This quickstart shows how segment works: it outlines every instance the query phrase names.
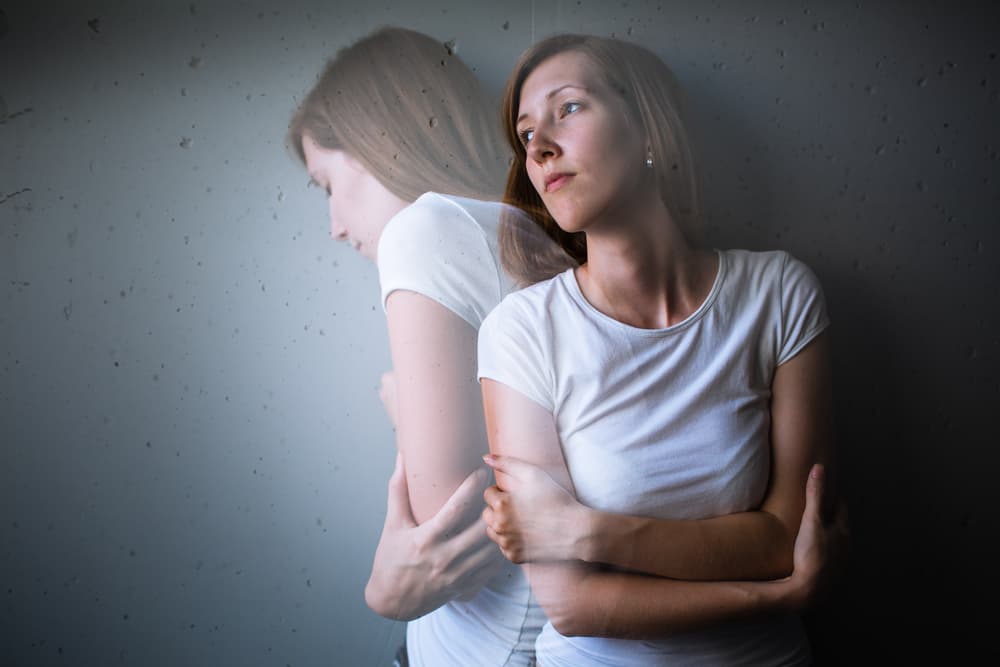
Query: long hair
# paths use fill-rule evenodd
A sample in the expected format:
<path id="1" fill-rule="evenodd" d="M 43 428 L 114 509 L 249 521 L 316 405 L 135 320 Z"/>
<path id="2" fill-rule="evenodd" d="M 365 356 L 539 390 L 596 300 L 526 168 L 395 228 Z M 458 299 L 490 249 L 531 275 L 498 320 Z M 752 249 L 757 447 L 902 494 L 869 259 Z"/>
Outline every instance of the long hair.
<path id="1" fill-rule="evenodd" d="M 577 263 L 586 262 L 586 242 L 583 232 L 568 233 L 560 229 L 529 180 L 525 168 L 527 155 L 518 135 L 516 126 L 522 86 L 527 78 L 542 62 L 555 55 L 569 51 L 581 53 L 596 66 L 605 84 L 620 95 L 633 119 L 649 139 L 661 199 L 689 242 L 694 245 L 700 244 L 702 227 L 698 187 L 692 155 L 680 111 L 680 89 L 673 74 L 661 59 L 646 49 L 634 44 L 591 35 L 563 34 L 547 38 L 530 47 L 519 59 L 505 87 L 501 107 L 503 131 L 514 156 L 508 174 L 504 201 L 522 210 Z M 515 274 L 540 276 L 549 271 L 545 257 L 538 266 L 531 266 L 537 259 L 532 247 L 536 243 L 521 232 L 522 225 L 502 225 L 500 237 L 502 258 L 509 271 Z"/>
<path id="2" fill-rule="evenodd" d="M 474 74 L 448 47 L 424 34 L 387 26 L 340 50 L 324 67 L 316 83 L 296 111 L 289 126 L 287 141 L 304 164 L 302 141 L 306 135 L 323 148 L 343 150 L 356 159 L 393 194 L 408 202 L 429 191 L 481 199 L 498 200 L 509 157 L 497 127 L 495 111 Z"/>

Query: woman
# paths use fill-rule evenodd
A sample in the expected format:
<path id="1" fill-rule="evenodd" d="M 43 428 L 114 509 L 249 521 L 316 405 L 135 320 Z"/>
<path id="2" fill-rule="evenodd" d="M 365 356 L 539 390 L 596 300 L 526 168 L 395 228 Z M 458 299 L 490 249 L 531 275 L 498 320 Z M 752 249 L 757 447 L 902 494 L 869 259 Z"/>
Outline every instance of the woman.
<path id="1" fill-rule="evenodd" d="M 394 368 L 383 380 L 382 397 L 396 428 L 399 456 L 390 487 L 389 510 L 366 590 L 367 603 L 382 616 L 409 620 L 406 643 L 409 665 L 529 665 L 533 660 L 533 642 L 544 620 L 520 570 L 506 561 L 488 538 L 479 518 L 487 475 L 480 458 L 488 451 L 475 370 L 477 330 L 484 317 L 514 285 L 499 267 L 496 230 L 504 205 L 497 203 L 507 157 L 494 127 L 492 111 L 474 76 L 448 48 L 412 30 L 382 29 L 343 50 L 330 61 L 292 119 L 288 138 L 315 182 L 327 191 L 332 234 L 377 263 Z"/>
<path id="2" fill-rule="evenodd" d="M 506 87 L 503 122 L 515 156 L 507 185 L 507 201 L 525 210 L 581 264 L 505 298 L 480 329 L 479 366 L 498 487 L 485 493 L 490 507 L 483 513 L 491 536 L 517 560 L 525 560 L 534 593 L 550 618 L 536 645 L 539 665 L 808 664 L 809 646 L 795 614 L 807 598 L 787 580 L 753 582 L 784 577 L 800 564 L 799 531 L 810 464 L 829 457 L 831 433 L 827 319 L 820 286 L 808 268 L 784 253 L 716 252 L 699 245 L 699 207 L 693 167 L 670 70 L 653 54 L 635 45 L 590 36 L 564 35 L 541 41 L 523 54 Z"/>

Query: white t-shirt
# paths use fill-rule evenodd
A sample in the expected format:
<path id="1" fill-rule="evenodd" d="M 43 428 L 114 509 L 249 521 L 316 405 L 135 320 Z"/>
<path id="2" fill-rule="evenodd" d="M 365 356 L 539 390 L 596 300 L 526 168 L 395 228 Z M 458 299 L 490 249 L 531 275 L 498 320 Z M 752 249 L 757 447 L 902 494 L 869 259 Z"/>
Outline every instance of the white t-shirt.
<path id="1" fill-rule="evenodd" d="M 381 234 L 377 253 L 383 308 L 389 295 L 398 288 L 425 295 L 457 314 L 477 330 L 487 315 L 514 286 L 502 268 L 497 247 L 497 231 L 503 204 L 427 192 L 392 218 Z M 412 667 L 493 667 L 505 665 L 525 667 L 533 664 L 534 642 L 545 620 L 520 567 L 510 563 L 469 601 L 452 601 L 407 625 L 407 649 Z"/>
<path id="2" fill-rule="evenodd" d="M 718 252 L 719 266 L 714 286 L 702 305 L 685 321 L 664 329 L 638 329 L 606 316 L 584 299 L 572 270 L 507 296 L 480 327 L 478 376 L 503 382 L 553 413 L 564 456 L 579 499 L 590 507 L 612 512 L 675 519 L 698 519 L 754 509 L 761 504 L 767 488 L 770 461 L 769 402 L 774 371 L 829 325 L 820 284 L 808 267 L 783 252 L 760 253 L 732 250 Z M 730 623 L 656 642 L 563 636 L 547 623 L 536 645 L 540 666 L 635 665 L 799 664 L 809 661 L 808 643 L 797 617 L 772 617 L 748 622 Z"/>

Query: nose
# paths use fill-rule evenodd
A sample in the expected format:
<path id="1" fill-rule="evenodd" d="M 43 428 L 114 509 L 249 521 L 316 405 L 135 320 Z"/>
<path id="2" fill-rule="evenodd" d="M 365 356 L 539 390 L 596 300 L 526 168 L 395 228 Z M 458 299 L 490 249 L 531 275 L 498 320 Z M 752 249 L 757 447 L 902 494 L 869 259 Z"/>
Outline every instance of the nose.
<path id="1" fill-rule="evenodd" d="M 547 124 L 539 123 L 526 147 L 526 153 L 528 158 L 540 164 L 549 159 L 558 156 L 561 152 L 559 146 Z"/>
<path id="2" fill-rule="evenodd" d="M 338 221 L 333 209 L 333 204 L 331 201 L 329 204 L 330 232 L 331 238 L 335 240 L 345 240 L 348 236 L 348 232 L 346 228 L 342 223 Z"/>
<path id="3" fill-rule="evenodd" d="M 346 240 L 348 235 L 345 227 L 334 221 L 331 221 L 331 237 L 335 240 L 341 241 L 342 240 Z"/>

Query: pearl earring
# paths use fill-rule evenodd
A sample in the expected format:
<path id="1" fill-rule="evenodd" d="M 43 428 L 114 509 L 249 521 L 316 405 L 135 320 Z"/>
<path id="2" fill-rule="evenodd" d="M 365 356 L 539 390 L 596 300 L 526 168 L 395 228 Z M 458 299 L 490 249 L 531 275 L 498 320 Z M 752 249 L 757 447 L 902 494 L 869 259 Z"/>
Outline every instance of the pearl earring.
<path id="1" fill-rule="evenodd" d="M 650 152 L 647 156 L 647 157 L 645 161 L 646 167 L 652 169 L 653 167 L 653 160 Z"/>

